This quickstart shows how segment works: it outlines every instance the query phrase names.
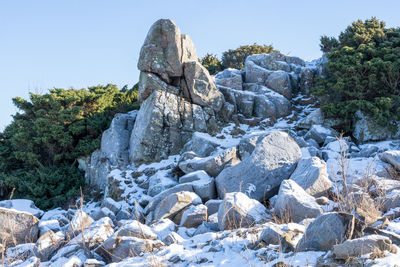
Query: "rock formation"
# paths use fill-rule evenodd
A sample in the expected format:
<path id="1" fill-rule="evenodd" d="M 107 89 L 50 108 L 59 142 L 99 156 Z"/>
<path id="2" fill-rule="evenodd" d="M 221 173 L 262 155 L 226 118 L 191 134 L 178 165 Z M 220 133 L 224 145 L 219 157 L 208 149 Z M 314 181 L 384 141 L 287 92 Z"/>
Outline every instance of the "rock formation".
<path id="1" fill-rule="evenodd" d="M 217 113 L 221 110 L 224 100 L 222 93 L 217 90 L 208 72 L 198 61 L 196 49 L 188 35 L 182 34 L 173 21 L 161 19 L 151 27 L 141 50 L 138 67 L 141 72 L 139 83 L 139 98 L 141 105 L 130 140 L 130 161 L 136 164 L 146 162 L 158 161 L 166 158 L 170 155 L 178 153 L 183 146 L 190 138 L 194 131 L 214 133 L 217 128 Z"/>

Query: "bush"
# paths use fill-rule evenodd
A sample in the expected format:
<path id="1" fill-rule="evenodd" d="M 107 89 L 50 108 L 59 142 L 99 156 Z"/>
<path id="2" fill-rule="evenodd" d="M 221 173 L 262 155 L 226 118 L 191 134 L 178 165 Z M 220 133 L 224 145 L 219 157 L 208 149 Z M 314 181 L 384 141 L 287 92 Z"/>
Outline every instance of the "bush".
<path id="1" fill-rule="evenodd" d="M 222 65 L 223 69 L 230 68 L 240 69 L 244 68 L 245 59 L 250 55 L 255 54 L 270 53 L 277 50 L 273 49 L 272 45 L 259 45 L 255 43 L 252 45 L 244 45 L 234 50 L 230 49 L 227 51 L 223 52 L 222 59 Z"/>
<path id="2" fill-rule="evenodd" d="M 342 118 L 345 122 L 343 131 L 350 132 L 356 119 L 355 112 L 360 110 L 369 115 L 380 125 L 390 127 L 393 131 L 400 118 L 400 28 L 386 28 L 384 22 L 373 18 L 363 21 L 359 20 L 353 23 L 339 35 L 338 39 L 325 36 L 321 37 L 321 50 L 327 53 L 328 60 L 327 67 L 329 75 L 326 79 L 319 79 L 317 85 L 313 90 L 315 94 L 323 96 L 322 108 L 328 117 Z"/>
<path id="3" fill-rule="evenodd" d="M 201 60 L 201 64 L 208 70 L 211 75 L 213 75 L 222 70 L 222 66 L 220 61 L 219 60 L 216 55 L 211 54 L 207 53 Z"/>
<path id="4" fill-rule="evenodd" d="M 137 99 L 137 90 L 124 88 L 121 92 L 114 84 L 106 86 L 97 86 L 79 90 L 71 89 L 53 89 L 44 95 L 30 94 L 30 101 L 17 97 L 13 99 L 14 104 L 22 111 L 15 114 L 12 122 L 0 135 L 0 172 L 1 198 L 7 198 L 11 188 L 15 189 L 13 197 L 32 199 L 40 207 L 45 209 L 60 206 L 77 194 L 84 181 L 83 173 L 77 169 L 77 158 L 86 156 L 99 147 L 102 132 L 107 129 L 115 113 L 127 111 L 138 108 Z"/>

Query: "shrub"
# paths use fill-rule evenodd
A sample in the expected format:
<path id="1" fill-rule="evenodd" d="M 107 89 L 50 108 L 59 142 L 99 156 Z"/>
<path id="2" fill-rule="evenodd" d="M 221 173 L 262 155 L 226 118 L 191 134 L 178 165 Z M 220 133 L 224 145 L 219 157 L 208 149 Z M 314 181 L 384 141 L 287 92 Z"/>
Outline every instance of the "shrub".
<path id="1" fill-rule="evenodd" d="M 211 54 L 207 53 L 201 60 L 201 64 L 208 70 L 211 75 L 213 75 L 222 70 L 222 66 L 220 61 L 219 60 L 216 55 Z"/>
<path id="2" fill-rule="evenodd" d="M 380 125 L 387 126 L 394 130 L 397 122 L 400 118 L 400 28 L 386 28 L 384 22 L 372 18 L 364 21 L 359 20 L 353 23 L 339 35 L 338 39 L 325 36 L 321 37 L 321 50 L 327 53 L 328 60 L 327 68 L 330 75 L 325 79 L 319 79 L 317 85 L 313 90 L 315 94 L 323 96 L 322 108 L 328 117 L 344 119 L 344 131 L 351 132 L 355 119 L 355 111 L 360 110 L 369 115 Z"/>
<path id="3" fill-rule="evenodd" d="M 97 86 L 79 90 L 71 89 L 53 89 L 44 95 L 30 94 L 30 101 L 17 97 L 12 100 L 20 111 L 13 116 L 13 121 L 0 135 L 0 183 L 3 193 L 2 198 L 8 197 L 3 187 L 8 189 L 15 188 L 14 197 L 33 199 L 38 206 L 45 209 L 58 206 L 63 204 L 79 191 L 79 187 L 84 184 L 83 173 L 77 169 L 77 158 L 86 156 L 99 147 L 102 132 L 107 129 L 115 113 L 128 111 L 137 108 L 137 90 L 124 88 L 121 92 L 115 85 Z"/>
<path id="4" fill-rule="evenodd" d="M 272 45 L 259 45 L 255 43 L 252 45 L 244 45 L 234 50 L 230 49 L 227 51 L 223 52 L 222 59 L 222 65 L 223 69 L 230 68 L 240 69 L 244 68 L 245 59 L 250 55 L 255 54 L 270 53 L 277 50 L 273 49 Z"/>

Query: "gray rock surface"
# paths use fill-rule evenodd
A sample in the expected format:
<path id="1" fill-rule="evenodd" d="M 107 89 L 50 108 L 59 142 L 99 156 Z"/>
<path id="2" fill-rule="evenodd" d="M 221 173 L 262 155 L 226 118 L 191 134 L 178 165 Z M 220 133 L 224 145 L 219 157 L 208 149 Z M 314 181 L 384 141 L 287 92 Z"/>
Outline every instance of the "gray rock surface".
<path id="1" fill-rule="evenodd" d="M 33 243 L 37 241 L 39 232 L 38 223 L 39 220 L 36 217 L 29 213 L 5 208 L 0 208 L 0 239 L 1 243 L 7 247 L 13 246 L 25 243 Z"/>
<path id="2" fill-rule="evenodd" d="M 312 250 L 319 251 L 327 251 L 333 248 L 334 245 L 341 244 L 346 240 L 351 238 L 353 234 L 355 220 L 353 215 L 344 213 L 331 212 L 323 214 L 318 217 L 308 226 L 304 235 L 297 245 L 297 250 L 300 251 Z"/>
<path id="3" fill-rule="evenodd" d="M 240 192 L 235 192 L 226 194 L 224 199 L 222 203 L 220 204 L 218 212 L 218 224 L 221 231 L 229 229 L 235 229 L 245 227 L 249 227 L 256 224 L 264 222 L 272 218 L 268 215 L 265 207 L 261 203 L 254 199 L 250 199 L 249 197 L 244 194 Z"/>
<path id="4" fill-rule="evenodd" d="M 336 134 L 337 133 L 333 130 L 320 125 L 313 125 L 304 137 L 306 140 L 311 138 L 311 139 L 315 140 L 318 144 L 323 144 L 325 140 L 328 136 L 335 136 Z"/>
<path id="5" fill-rule="evenodd" d="M 341 244 L 333 245 L 333 252 L 335 255 L 336 259 L 341 259 L 345 260 L 352 257 L 358 257 L 362 255 L 374 252 L 381 251 L 379 252 L 390 251 L 392 248 L 392 243 L 390 238 L 384 236 L 376 235 L 370 235 L 351 240 L 347 240 Z"/>
<path id="6" fill-rule="evenodd" d="M 400 150 L 388 150 L 390 151 L 386 151 L 380 154 L 380 159 L 385 162 L 390 164 L 398 171 L 400 171 Z"/>
<path id="7" fill-rule="evenodd" d="M 300 186 L 309 194 L 312 196 L 317 197 L 325 195 L 332 186 L 332 183 L 329 177 L 327 170 L 327 166 L 325 162 L 317 157 L 313 157 L 311 158 L 306 158 L 299 161 L 295 170 L 290 177 L 290 179 L 296 182 Z"/>
<path id="8" fill-rule="evenodd" d="M 281 183 L 278 195 L 274 205 L 274 210 L 278 217 L 282 219 L 289 219 L 294 222 L 299 222 L 304 219 L 317 217 L 324 212 L 321 207 L 316 203 L 315 198 L 311 196 L 302 189 L 297 183 L 292 180 L 285 180 Z"/>
<path id="9" fill-rule="evenodd" d="M 215 75 L 215 84 L 218 85 L 230 88 L 237 90 L 243 90 L 243 81 L 241 71 L 239 70 L 229 68 L 220 72 Z"/>
<path id="10" fill-rule="evenodd" d="M 207 207 L 202 204 L 194 206 L 191 206 L 183 212 L 180 223 L 180 227 L 181 226 L 189 228 L 195 228 L 202 224 L 205 221 L 207 221 Z"/>
<path id="11" fill-rule="evenodd" d="M 216 184 L 219 196 L 222 197 L 227 193 L 232 192 L 245 192 L 251 197 L 260 201 L 264 201 L 272 196 L 278 189 L 280 184 L 284 179 L 288 179 L 295 169 L 298 161 L 301 157 L 301 152 L 300 148 L 294 140 L 285 132 L 275 131 L 263 137 L 257 144 L 256 147 L 250 156 L 245 158 L 242 162 L 232 167 L 223 170 L 216 179 Z"/>

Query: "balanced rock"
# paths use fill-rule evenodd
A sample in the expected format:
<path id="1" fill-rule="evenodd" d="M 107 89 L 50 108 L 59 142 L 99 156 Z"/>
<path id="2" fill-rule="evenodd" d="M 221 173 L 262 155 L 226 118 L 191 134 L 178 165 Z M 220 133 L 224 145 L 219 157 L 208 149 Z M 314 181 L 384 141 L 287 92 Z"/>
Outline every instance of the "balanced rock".
<path id="1" fill-rule="evenodd" d="M 300 148 L 294 140 L 285 132 L 275 131 L 261 138 L 257 143 L 253 152 L 240 163 L 232 167 L 226 168 L 216 177 L 216 184 L 219 196 L 221 197 L 230 192 L 245 192 L 251 197 L 260 201 L 263 201 L 273 196 L 279 188 L 280 184 L 284 179 L 288 179 L 295 169 L 296 165 L 302 154 Z"/>
<path id="2" fill-rule="evenodd" d="M 148 34 L 141 50 L 138 67 L 141 72 L 139 83 L 139 99 L 142 104 L 137 116 L 130 140 L 130 161 L 136 164 L 159 161 L 179 152 L 195 131 L 214 133 L 218 128 L 216 116 L 224 104 L 224 96 L 218 91 L 208 71 L 198 62 L 196 50 L 188 35 L 181 34 L 175 23 L 170 20 L 162 19 L 154 23 Z"/>

